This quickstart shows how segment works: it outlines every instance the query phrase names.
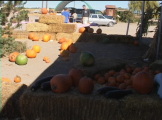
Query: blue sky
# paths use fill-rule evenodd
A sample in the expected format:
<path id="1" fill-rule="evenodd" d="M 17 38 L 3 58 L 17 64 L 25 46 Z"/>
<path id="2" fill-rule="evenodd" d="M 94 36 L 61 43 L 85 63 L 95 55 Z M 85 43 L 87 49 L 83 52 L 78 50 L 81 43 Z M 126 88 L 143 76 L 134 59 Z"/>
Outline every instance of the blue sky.
<path id="1" fill-rule="evenodd" d="M 92 6 L 92 8 L 99 10 L 103 10 L 105 9 L 105 5 L 115 5 L 116 7 L 127 8 L 128 8 L 128 1 L 84 1 L 86 2 Z M 27 4 L 26 2 L 25 7 L 29 8 L 36 7 L 40 7 L 41 9 L 42 5 L 42 1 L 27 1 Z M 75 6 L 77 8 L 82 8 L 82 5 L 85 4 L 84 2 L 80 1 L 74 1 L 76 2 L 72 2 L 65 6 L 68 7 L 73 7 Z M 48 1 L 48 7 L 51 8 L 55 8 L 61 1 Z M 46 1 L 44 1 L 44 8 L 46 5 Z"/>

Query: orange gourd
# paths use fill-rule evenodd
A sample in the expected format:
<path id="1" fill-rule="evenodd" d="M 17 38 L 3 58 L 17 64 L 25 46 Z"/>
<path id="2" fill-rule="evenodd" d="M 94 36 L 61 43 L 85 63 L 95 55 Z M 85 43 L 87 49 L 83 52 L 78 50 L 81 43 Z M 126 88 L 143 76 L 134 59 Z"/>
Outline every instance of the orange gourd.
<path id="1" fill-rule="evenodd" d="M 77 51 L 77 47 L 72 43 L 69 47 L 69 51 L 72 53 L 76 53 Z"/>
<path id="2" fill-rule="evenodd" d="M 29 33 L 28 38 L 32 40 L 35 35 L 34 33 Z"/>
<path id="3" fill-rule="evenodd" d="M 70 69 L 68 74 L 70 74 L 68 75 L 72 78 L 73 84 L 74 86 L 78 86 L 79 82 L 79 81 L 84 75 L 83 71 L 79 69 L 73 68 L 71 69 Z"/>
<path id="4" fill-rule="evenodd" d="M 45 34 L 43 37 L 43 42 L 48 42 L 50 40 L 51 36 L 49 34 Z"/>
<path id="5" fill-rule="evenodd" d="M 71 39 L 67 39 L 66 41 L 69 47 L 72 43 L 72 40 Z"/>
<path id="6" fill-rule="evenodd" d="M 86 27 L 82 27 L 80 28 L 79 29 L 79 33 L 84 33 L 86 29 L 84 28 Z"/>
<path id="7" fill-rule="evenodd" d="M 58 93 L 63 93 L 68 91 L 72 86 L 72 81 L 70 76 L 66 74 L 58 74 L 54 76 L 50 81 L 50 85 L 53 92 Z"/>
<path id="8" fill-rule="evenodd" d="M 94 31 L 94 29 L 92 28 L 88 28 L 88 33 L 93 33 Z"/>
<path id="9" fill-rule="evenodd" d="M 102 29 L 100 28 L 99 27 L 96 31 L 97 34 L 101 34 L 102 33 Z"/>
<path id="10" fill-rule="evenodd" d="M 14 62 L 16 61 L 16 57 L 21 53 L 18 52 L 14 52 L 10 54 L 9 57 L 9 61 Z"/>
<path id="11" fill-rule="evenodd" d="M 37 36 L 33 36 L 32 40 L 35 41 L 39 41 L 39 37 Z"/>
<path id="12" fill-rule="evenodd" d="M 154 87 L 154 83 L 153 76 L 148 73 L 150 72 L 146 72 L 142 71 L 137 73 L 133 76 L 132 84 L 133 88 L 139 93 L 143 94 L 147 94 L 151 92 L 152 91 Z"/>
<path id="13" fill-rule="evenodd" d="M 69 46 L 70 45 L 66 42 L 63 42 L 60 47 L 60 50 L 67 50 Z"/>
<path id="14" fill-rule="evenodd" d="M 62 43 L 67 41 L 67 39 L 63 37 L 64 38 L 60 38 L 58 42 L 58 43 L 62 44 Z"/>
<path id="15" fill-rule="evenodd" d="M 46 59 L 45 61 L 46 63 L 50 63 L 52 61 L 50 59 Z"/>
<path id="16" fill-rule="evenodd" d="M 5 82 L 10 82 L 12 81 L 8 78 L 2 77 L 2 81 Z"/>
<path id="17" fill-rule="evenodd" d="M 42 8 L 41 10 L 42 14 L 47 14 L 48 12 L 49 11 L 45 8 Z"/>
<path id="18" fill-rule="evenodd" d="M 86 76 L 82 77 L 79 81 L 79 83 L 78 88 L 80 93 L 84 94 L 88 94 L 92 93 L 94 86 L 93 80 L 90 78 Z"/>
<path id="19" fill-rule="evenodd" d="M 26 56 L 29 58 L 34 58 L 38 55 L 37 54 L 33 49 L 28 49 L 26 52 Z"/>
<path id="20" fill-rule="evenodd" d="M 14 82 L 17 83 L 21 82 L 21 77 L 17 75 L 16 77 L 15 75 Z"/>
<path id="21" fill-rule="evenodd" d="M 38 45 L 34 45 L 32 49 L 36 52 L 39 53 L 40 53 L 41 49 L 42 48 Z"/>
<path id="22" fill-rule="evenodd" d="M 43 61 L 45 61 L 50 58 L 46 56 L 44 58 L 43 56 Z"/>

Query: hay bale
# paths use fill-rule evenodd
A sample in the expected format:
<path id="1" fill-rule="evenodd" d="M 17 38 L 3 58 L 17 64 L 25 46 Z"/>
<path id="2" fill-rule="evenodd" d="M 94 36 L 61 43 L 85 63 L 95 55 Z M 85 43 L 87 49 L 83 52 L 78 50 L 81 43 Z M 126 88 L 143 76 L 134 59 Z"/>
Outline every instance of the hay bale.
<path id="1" fill-rule="evenodd" d="M 75 24 L 71 24 L 63 23 L 61 24 L 51 24 L 47 27 L 49 27 L 48 30 L 48 31 L 52 32 L 61 33 L 72 33 L 76 31 L 77 25 Z"/>
<path id="2" fill-rule="evenodd" d="M 56 36 L 56 40 L 58 41 L 62 38 L 72 39 L 73 41 L 72 37 L 73 39 L 73 34 L 71 33 L 57 33 Z"/>
<path id="3" fill-rule="evenodd" d="M 50 15 L 46 14 L 44 15 L 42 14 L 39 18 L 39 22 L 42 23 L 49 24 L 53 24 L 60 23 L 58 24 L 63 23 L 64 23 L 65 19 L 66 18 L 62 15 Z"/>
<path id="4" fill-rule="evenodd" d="M 26 30 L 29 31 L 48 31 L 48 25 L 47 24 L 39 23 L 35 22 L 37 23 L 28 23 L 26 27 Z"/>
<path id="5" fill-rule="evenodd" d="M 56 40 L 56 33 L 50 32 L 31 32 L 29 33 L 33 33 L 41 39 L 42 39 L 45 34 L 50 34 L 51 35 L 51 39 L 54 40 Z"/>
<path id="6" fill-rule="evenodd" d="M 17 39 L 28 39 L 28 36 L 29 32 L 27 31 L 18 30 L 14 30 L 12 36 L 13 37 Z"/>
<path id="7" fill-rule="evenodd" d="M 18 84 L 11 82 L 12 83 L 6 82 L 2 82 L 1 86 L 2 94 L 1 98 L 3 99 L 1 99 L 2 103 L 2 108 L 0 113 L 0 117 L 11 118 L 13 119 L 14 118 L 20 117 L 21 116 L 19 103 L 19 99 L 22 94 L 27 88 L 27 86 L 23 84 Z"/>
<path id="8" fill-rule="evenodd" d="M 156 119 L 157 120 L 161 120 L 162 118 L 161 112 L 162 108 L 162 104 L 160 99 L 155 95 L 154 96 L 146 95 L 141 95 L 137 94 L 126 96 L 125 98 L 118 100 L 105 98 L 101 95 L 96 95 L 96 90 L 101 87 L 100 85 L 96 84 L 93 93 L 89 95 L 83 95 L 79 93 L 77 89 L 71 89 L 69 92 L 61 94 L 55 93 L 50 92 L 52 91 L 46 91 L 46 92 L 39 90 L 35 92 L 31 92 L 29 87 L 24 93 L 21 97 L 20 103 L 21 107 L 22 117 L 28 120 L 36 119 L 47 120 L 152 120 Z"/>

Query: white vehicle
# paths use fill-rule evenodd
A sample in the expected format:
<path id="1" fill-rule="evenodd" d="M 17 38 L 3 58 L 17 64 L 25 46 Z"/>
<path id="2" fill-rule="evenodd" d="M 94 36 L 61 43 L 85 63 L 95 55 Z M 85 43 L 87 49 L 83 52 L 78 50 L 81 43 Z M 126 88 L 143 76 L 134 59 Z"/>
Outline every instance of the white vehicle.
<path id="1" fill-rule="evenodd" d="M 116 25 L 116 20 L 110 19 L 107 18 L 100 14 L 91 14 L 89 18 L 89 22 L 92 23 L 97 23 L 99 25 L 105 25 L 109 27 L 112 27 L 115 23 Z"/>

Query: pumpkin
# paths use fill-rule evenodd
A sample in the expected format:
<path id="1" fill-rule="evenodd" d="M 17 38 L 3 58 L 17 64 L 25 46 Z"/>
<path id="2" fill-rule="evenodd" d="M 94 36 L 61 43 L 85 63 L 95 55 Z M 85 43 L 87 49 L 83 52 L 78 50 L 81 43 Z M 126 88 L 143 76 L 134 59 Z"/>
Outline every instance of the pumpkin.
<path id="1" fill-rule="evenodd" d="M 26 56 L 29 58 L 34 58 L 38 55 L 37 54 L 33 49 L 28 49 L 26 52 Z"/>
<path id="2" fill-rule="evenodd" d="M 132 87 L 133 85 L 133 87 L 138 93 L 145 94 L 149 93 L 153 90 L 154 86 L 153 76 L 150 75 L 149 72 L 146 72 L 142 71 L 140 72 L 139 72 L 133 76 Z"/>
<path id="3" fill-rule="evenodd" d="M 124 82 L 124 78 L 125 80 L 124 75 L 121 74 L 116 77 L 116 81 L 120 83 Z"/>
<path id="4" fill-rule="evenodd" d="M 58 74 L 54 76 L 50 81 L 50 85 L 53 92 L 58 93 L 62 93 L 66 92 L 70 89 L 72 85 L 72 81 L 70 76 L 66 74 Z"/>
<path id="5" fill-rule="evenodd" d="M 33 33 L 29 33 L 28 38 L 30 39 L 34 39 L 32 38 L 36 35 Z"/>
<path id="6" fill-rule="evenodd" d="M 71 69 L 70 69 L 68 73 L 71 78 L 72 78 L 73 84 L 74 86 L 78 86 L 79 82 L 79 81 L 84 75 L 83 71 L 79 69 L 73 68 Z"/>
<path id="7" fill-rule="evenodd" d="M 14 77 L 14 82 L 17 83 L 21 82 L 21 77 L 17 75 Z"/>
<path id="8" fill-rule="evenodd" d="M 88 28 L 88 33 L 93 33 L 94 31 L 94 29 L 92 28 Z"/>
<path id="9" fill-rule="evenodd" d="M 62 43 L 67 41 L 67 39 L 63 37 L 64 38 L 60 38 L 58 42 L 58 43 L 62 44 Z"/>
<path id="10" fill-rule="evenodd" d="M 79 81 L 79 83 L 78 88 L 80 93 L 84 94 L 88 94 L 92 93 L 94 86 L 93 80 L 90 78 L 86 76 L 82 77 Z"/>
<path id="11" fill-rule="evenodd" d="M 80 57 L 80 63 L 84 66 L 91 66 L 95 64 L 95 58 L 93 54 L 91 52 L 85 51 L 86 52 L 81 52 Z"/>
<path id="12" fill-rule="evenodd" d="M 114 76 L 116 72 L 114 71 L 116 70 L 109 70 L 108 73 L 110 76 Z"/>
<path id="13" fill-rule="evenodd" d="M 116 87 L 117 86 L 116 82 L 116 78 L 114 77 L 109 77 L 108 79 L 108 83 L 105 85 L 110 86 Z"/>
<path id="14" fill-rule="evenodd" d="M 104 84 L 106 81 L 105 77 L 101 76 L 97 79 L 97 83 L 102 84 Z"/>
<path id="15" fill-rule="evenodd" d="M 60 52 L 60 56 L 63 57 L 69 57 L 70 53 L 68 50 L 61 50 Z"/>
<path id="16" fill-rule="evenodd" d="M 80 29 L 79 27 L 79 33 L 84 33 L 86 29 L 85 27 L 81 27 Z"/>
<path id="17" fill-rule="evenodd" d="M 127 86 L 126 83 L 122 83 L 120 84 L 119 84 L 118 88 L 121 89 L 126 89 Z"/>
<path id="18" fill-rule="evenodd" d="M 133 44 L 136 46 L 140 45 L 139 44 L 139 41 L 135 40 L 134 40 Z"/>
<path id="19" fill-rule="evenodd" d="M 42 48 L 38 45 L 34 45 L 32 49 L 36 52 L 39 53 L 40 53 L 41 49 Z"/>
<path id="20" fill-rule="evenodd" d="M 72 43 L 69 47 L 69 51 L 72 53 L 76 53 L 77 51 L 77 47 Z"/>
<path id="21" fill-rule="evenodd" d="M 19 65 L 26 65 L 28 61 L 28 59 L 26 55 L 20 54 L 16 57 L 16 59 L 15 63 Z"/>
<path id="22" fill-rule="evenodd" d="M 42 39 L 43 39 L 43 42 L 48 42 L 50 40 L 51 36 L 49 34 L 45 34 Z"/>
<path id="23" fill-rule="evenodd" d="M 50 58 L 46 56 L 44 58 L 43 56 L 43 61 L 45 61 Z"/>
<path id="24" fill-rule="evenodd" d="M 102 33 L 102 29 L 98 28 L 96 31 L 97 34 L 101 34 Z"/>
<path id="25" fill-rule="evenodd" d="M 66 41 L 69 47 L 72 43 L 72 40 L 71 39 L 67 39 Z"/>
<path id="26" fill-rule="evenodd" d="M 69 46 L 70 45 L 66 42 L 63 42 L 60 47 L 60 50 L 67 50 Z"/>
<path id="27" fill-rule="evenodd" d="M 16 61 L 16 57 L 21 53 L 17 52 L 12 52 L 14 53 L 10 53 L 9 57 L 9 61 L 14 62 Z"/>
<path id="28" fill-rule="evenodd" d="M 50 63 L 52 61 L 50 59 L 46 59 L 45 61 L 46 63 Z"/>
<path id="29" fill-rule="evenodd" d="M 143 70 L 141 67 L 136 67 L 132 73 L 133 74 L 135 74 Z"/>
<path id="30" fill-rule="evenodd" d="M 102 75 L 99 73 L 98 73 L 94 75 L 94 79 L 97 81 Z"/>
<path id="31" fill-rule="evenodd" d="M 8 78 L 4 77 L 2 77 L 2 81 L 5 82 L 10 82 L 12 81 Z"/>
<path id="32" fill-rule="evenodd" d="M 42 8 L 41 10 L 42 14 L 47 14 L 48 12 L 49 11 L 45 8 Z"/>
<path id="33" fill-rule="evenodd" d="M 39 37 L 37 36 L 33 36 L 32 40 L 35 41 L 39 41 Z"/>

